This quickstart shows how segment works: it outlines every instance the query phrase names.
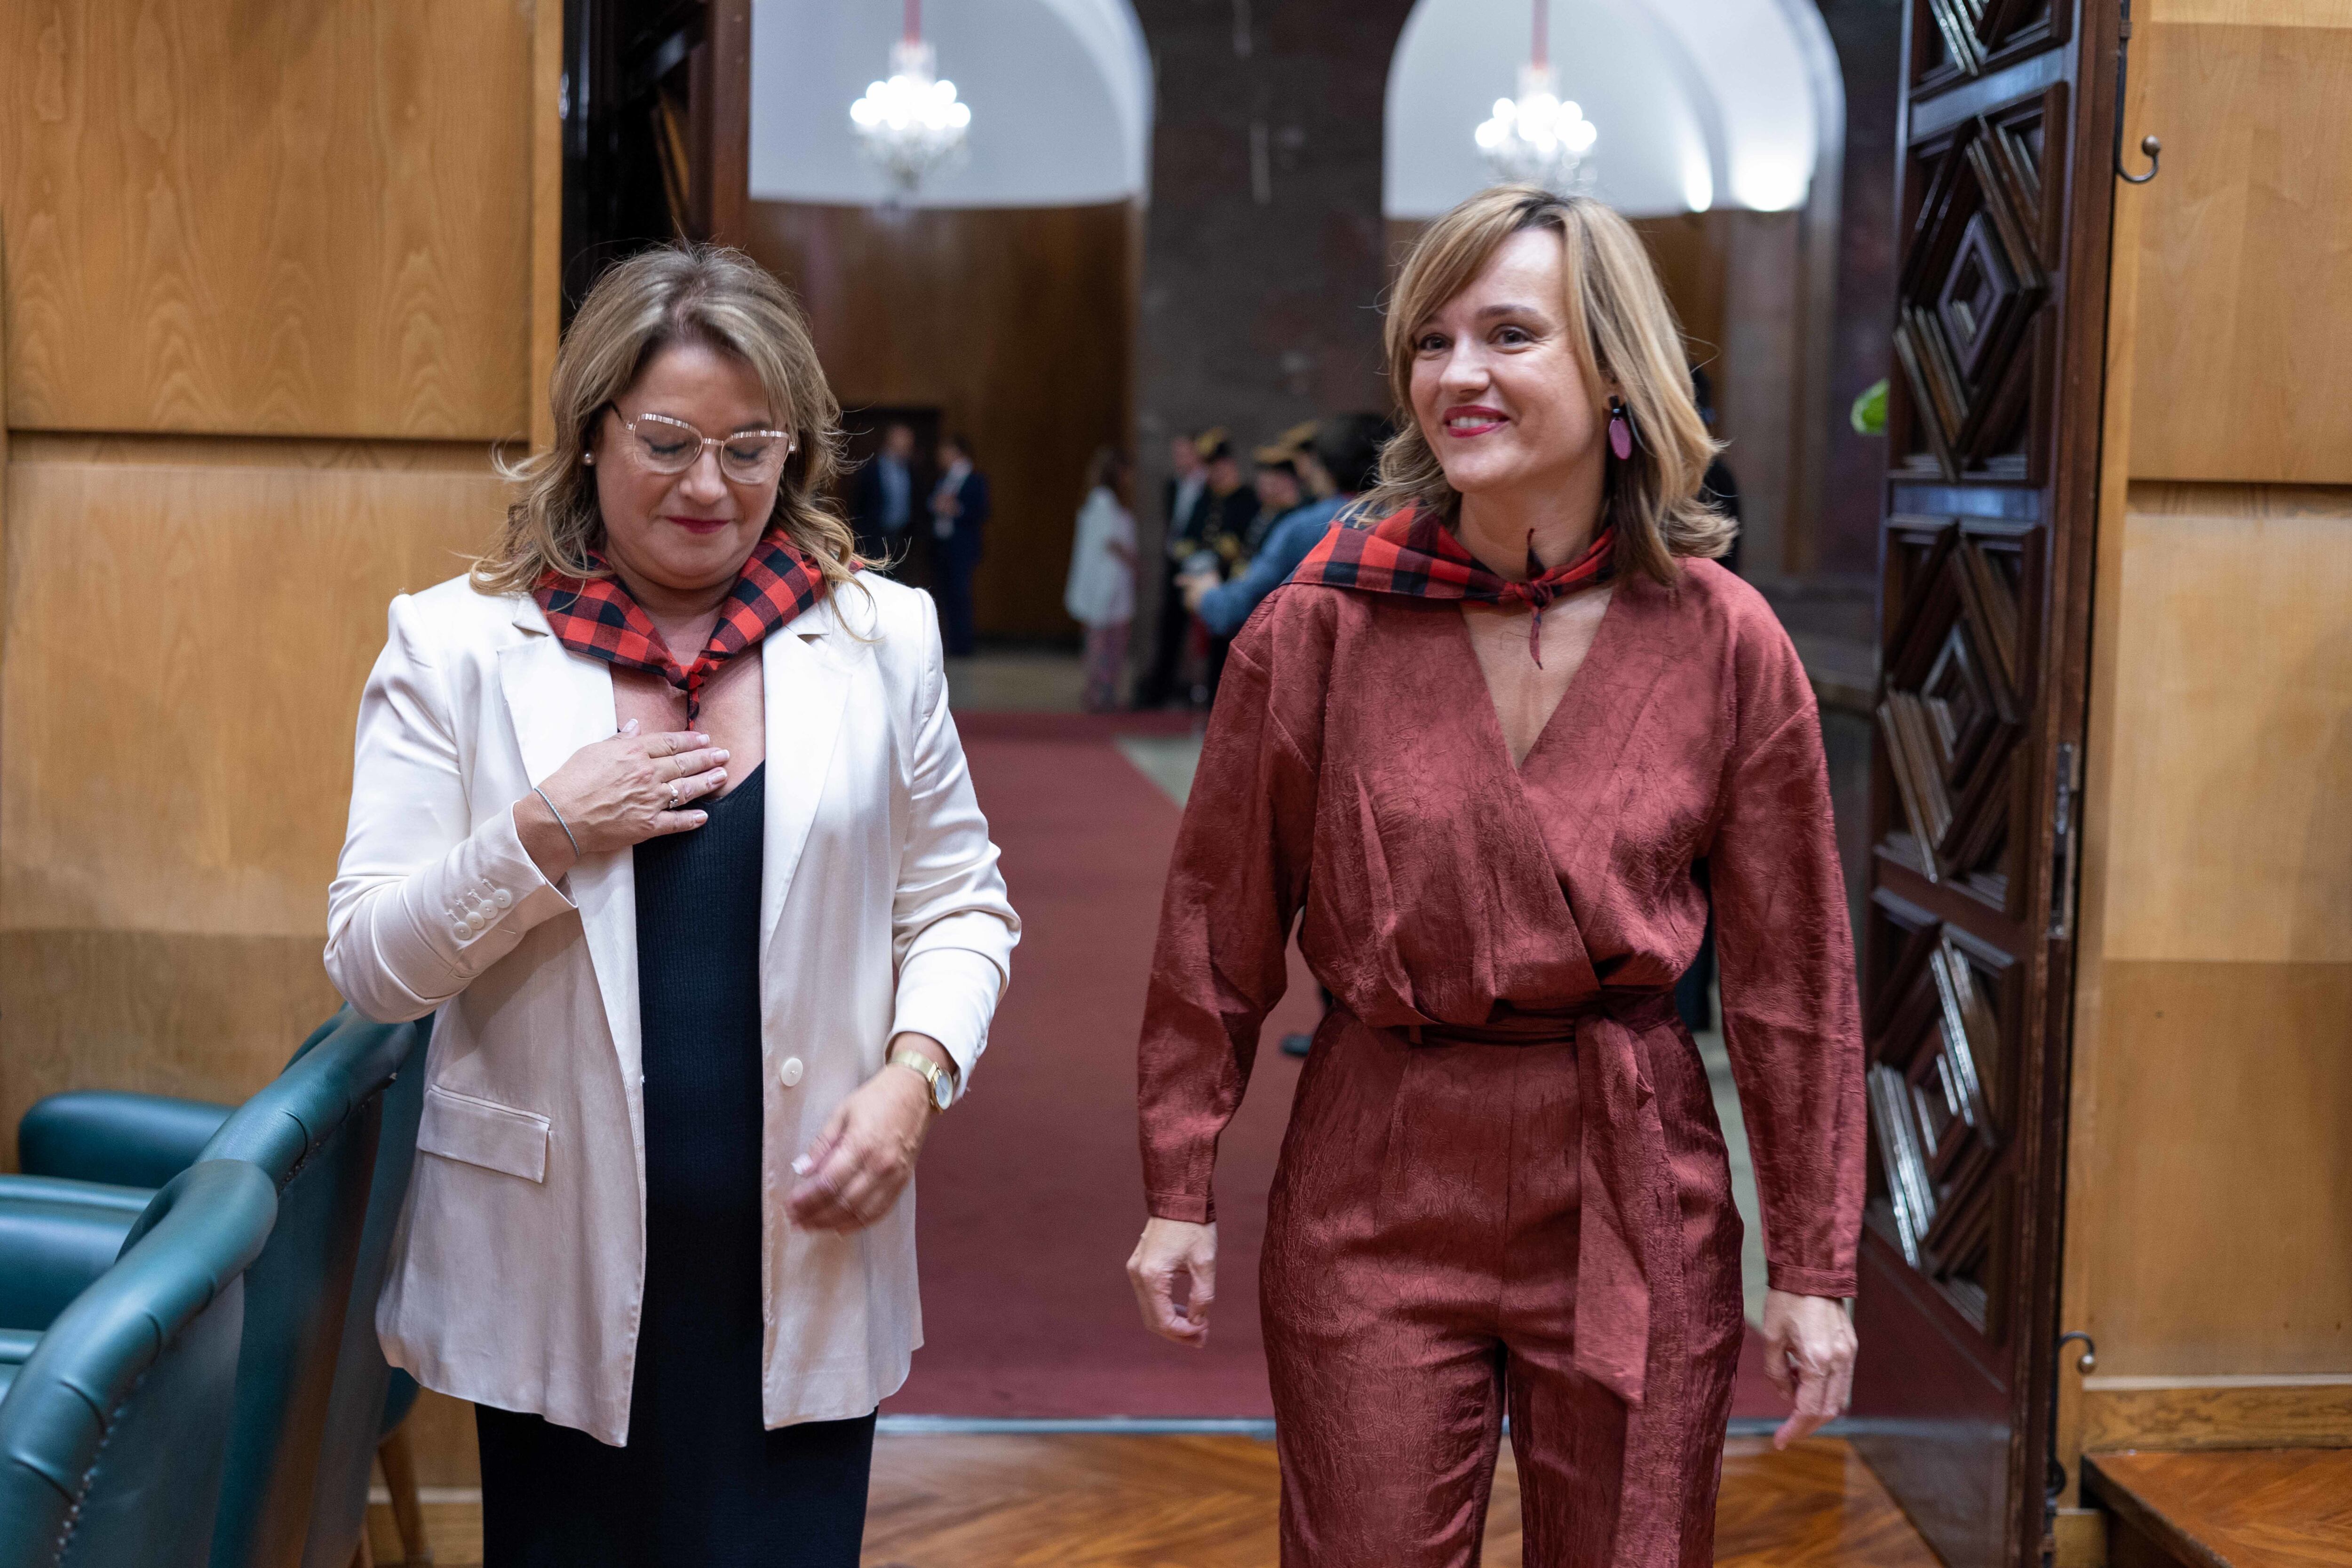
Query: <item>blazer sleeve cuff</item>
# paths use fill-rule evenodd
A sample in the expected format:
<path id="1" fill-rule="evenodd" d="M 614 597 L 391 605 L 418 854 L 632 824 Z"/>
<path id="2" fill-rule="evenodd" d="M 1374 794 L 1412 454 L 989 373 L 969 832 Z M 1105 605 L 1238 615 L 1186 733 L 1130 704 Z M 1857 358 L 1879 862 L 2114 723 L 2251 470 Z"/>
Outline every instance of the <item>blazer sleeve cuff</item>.
<path id="1" fill-rule="evenodd" d="M 892 1034 L 919 1033 L 939 1041 L 957 1066 L 957 1098 L 967 1092 L 974 1067 L 986 1047 L 989 1029 L 1005 976 L 994 962 L 982 952 L 954 947 L 929 947 L 908 955 L 898 975 Z"/>
<path id="2" fill-rule="evenodd" d="M 565 892 L 545 878 L 522 845 L 510 811 L 496 814 L 438 861 L 378 890 L 339 939 L 330 939 L 329 966 L 347 997 L 372 1017 L 418 1016 L 449 998 L 517 945 L 533 926 L 576 907 Z"/>
<path id="3" fill-rule="evenodd" d="M 1770 1289 L 1793 1294 L 1848 1300 L 1856 1294 L 1857 1281 L 1854 1270 L 1834 1270 L 1812 1268 L 1768 1261 L 1768 1283 Z"/>

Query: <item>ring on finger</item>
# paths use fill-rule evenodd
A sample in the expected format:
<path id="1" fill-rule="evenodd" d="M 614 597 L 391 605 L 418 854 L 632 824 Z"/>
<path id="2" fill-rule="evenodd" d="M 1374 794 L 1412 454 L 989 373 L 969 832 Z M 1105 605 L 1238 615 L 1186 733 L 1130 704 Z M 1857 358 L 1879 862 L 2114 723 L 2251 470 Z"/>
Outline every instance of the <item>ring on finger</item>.
<path id="1" fill-rule="evenodd" d="M 676 810 L 679 804 L 678 784 L 674 779 L 669 785 L 668 805 L 671 810 Z"/>

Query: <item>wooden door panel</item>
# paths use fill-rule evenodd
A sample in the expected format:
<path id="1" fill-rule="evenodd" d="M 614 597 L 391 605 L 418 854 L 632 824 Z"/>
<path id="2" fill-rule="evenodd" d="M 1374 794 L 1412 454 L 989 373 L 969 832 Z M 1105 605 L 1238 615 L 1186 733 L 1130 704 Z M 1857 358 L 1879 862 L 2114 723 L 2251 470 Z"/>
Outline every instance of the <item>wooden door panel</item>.
<path id="1" fill-rule="evenodd" d="M 2062 0 L 1923 0 L 1913 18 L 1912 92 L 1923 94 L 2000 69 L 2011 63 L 2064 41 L 2072 7 Z"/>
<path id="2" fill-rule="evenodd" d="M 1924 1286 L 1897 1247 L 1870 1226 L 1861 1247 L 1854 1325 L 1866 1359 L 1903 1371 L 1883 1381 L 1856 1446 L 1946 1564 L 2001 1563 L 2009 1527 L 2010 1395 L 2005 1360 L 1989 1355 L 1980 1338 L 1944 1297 Z"/>
<path id="3" fill-rule="evenodd" d="M 1862 948 L 1872 1156 L 1857 1323 L 1864 1347 L 1855 1389 L 1856 1444 L 1950 1568 L 2006 1568 L 2040 1560 L 2061 1162 L 2070 867 L 2061 790 L 2079 731 L 2103 340 L 2112 100 L 2113 0 L 1909 0 L 1911 75 L 1904 88 L 1898 264 L 1885 510 L 1868 903 Z"/>

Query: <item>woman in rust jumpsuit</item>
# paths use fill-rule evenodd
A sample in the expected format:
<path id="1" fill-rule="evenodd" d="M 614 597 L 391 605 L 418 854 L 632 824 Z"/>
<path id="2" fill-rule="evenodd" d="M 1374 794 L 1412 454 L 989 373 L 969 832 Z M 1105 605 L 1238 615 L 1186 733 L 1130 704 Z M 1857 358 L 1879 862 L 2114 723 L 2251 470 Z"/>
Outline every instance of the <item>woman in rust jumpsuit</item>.
<path id="1" fill-rule="evenodd" d="M 1199 1343 L 1214 1289 L 1214 1149 L 1245 1088 L 1263 1019 L 1283 992 L 1289 931 L 1334 999 L 1300 1080 L 1269 1212 L 1261 1289 L 1281 1458 L 1285 1568 L 1418 1568 L 1475 1563 L 1505 1408 L 1520 1468 L 1526 1562 L 1539 1568 L 1693 1568 L 1710 1563 L 1717 1480 L 1742 1331 L 1738 1222 L 1706 1072 L 1671 997 L 1706 927 L 1706 861 L 1718 929 L 1726 1037 L 1748 1124 L 1766 1227 L 1768 1370 L 1796 1403 L 1784 1444 L 1843 1410 L 1855 1347 L 1841 1300 L 1853 1291 L 1865 1116 L 1850 939 L 1815 706 L 1801 665 L 1764 600 L 1716 563 L 1731 527 L 1696 499 L 1712 446 L 1691 405 L 1680 337 L 1638 237 L 1599 203 L 1510 186 L 1477 195 L 1425 231 L 1402 273 L 1388 329 L 1390 372 L 1408 416 L 1356 526 L 1334 531 L 1233 644 L 1167 889 L 1139 1058 L 1142 1140 L 1150 1219 L 1129 1268 L 1150 1327 Z"/>

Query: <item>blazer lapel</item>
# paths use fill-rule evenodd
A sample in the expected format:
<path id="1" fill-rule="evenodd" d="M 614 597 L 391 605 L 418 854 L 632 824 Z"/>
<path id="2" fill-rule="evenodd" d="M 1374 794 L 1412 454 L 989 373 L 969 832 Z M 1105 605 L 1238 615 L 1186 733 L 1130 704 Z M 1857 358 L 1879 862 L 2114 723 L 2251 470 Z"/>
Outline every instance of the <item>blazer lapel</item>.
<path id="1" fill-rule="evenodd" d="M 829 634 L 839 625 L 828 600 L 821 602 L 765 638 L 762 645 L 766 767 L 764 839 L 761 939 L 763 951 L 772 940 L 789 889 L 817 811 L 829 772 L 851 680 Z"/>
<path id="2" fill-rule="evenodd" d="M 582 747 L 614 735 L 617 726 L 610 667 L 588 656 L 574 654 L 550 632 L 536 604 L 527 603 L 515 623 L 535 636 L 499 651 L 499 680 L 529 779 L 536 786 Z M 626 850 L 583 856 L 565 879 L 579 913 L 619 1064 L 634 1100 L 641 1054 L 634 888 L 634 855 Z"/>

